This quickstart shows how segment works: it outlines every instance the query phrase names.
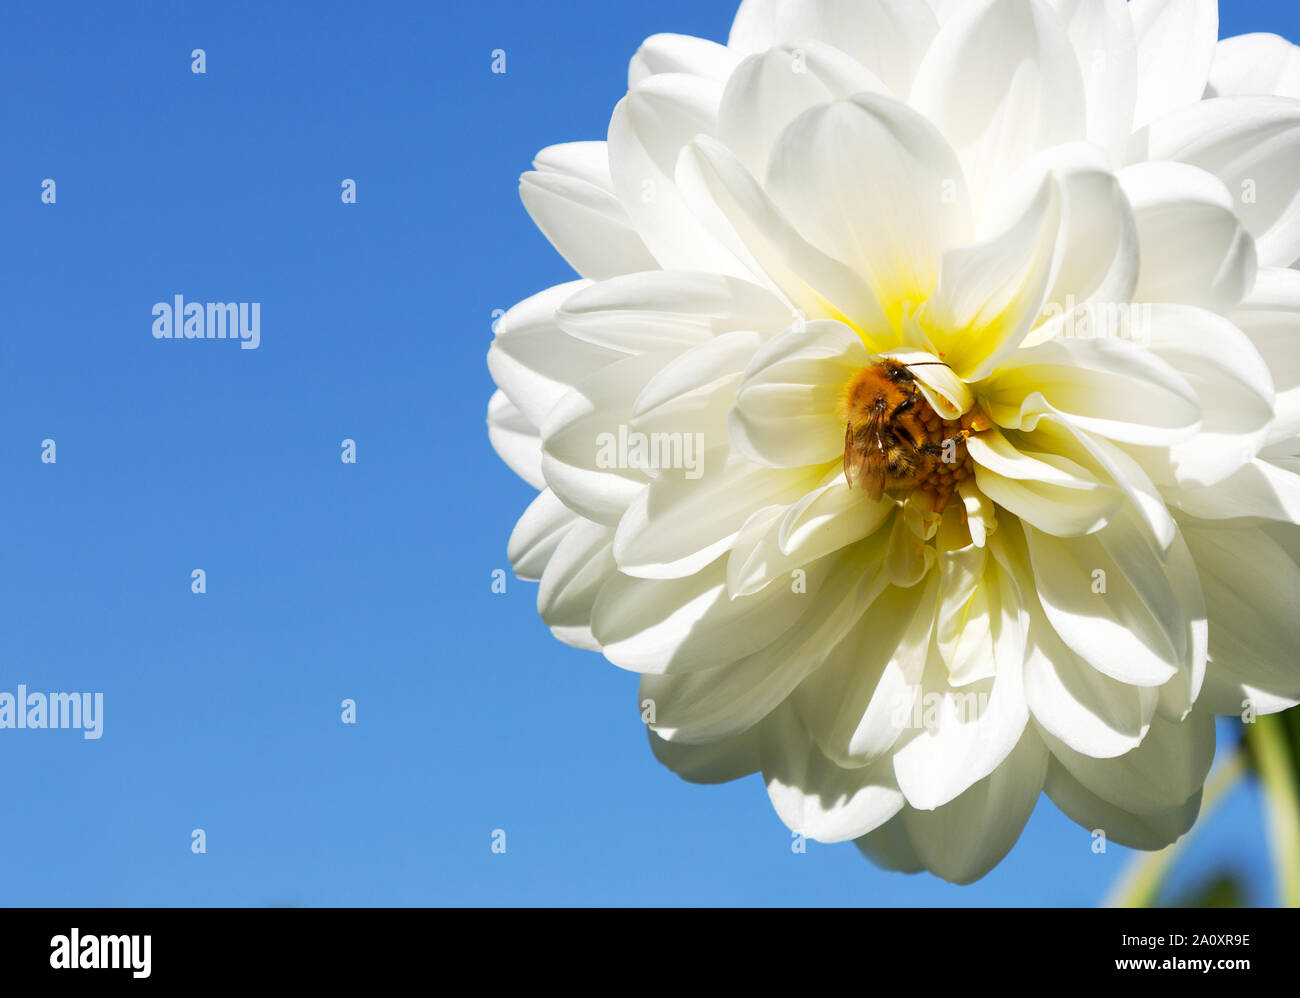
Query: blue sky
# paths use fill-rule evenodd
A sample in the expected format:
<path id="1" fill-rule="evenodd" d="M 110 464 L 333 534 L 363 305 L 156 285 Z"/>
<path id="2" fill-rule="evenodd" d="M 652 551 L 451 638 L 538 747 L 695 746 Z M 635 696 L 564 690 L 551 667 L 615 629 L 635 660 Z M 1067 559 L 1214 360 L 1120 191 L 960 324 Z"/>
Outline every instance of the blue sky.
<path id="1" fill-rule="evenodd" d="M 731 3 L 481 2 L 474 3 L 10 4 L 0 42 L 0 214 L 5 333 L 0 346 L 0 460 L 6 469 L 0 584 L 0 690 L 103 691 L 104 737 L 87 741 L 74 731 L 0 731 L 1 905 L 843 904 L 848 905 L 1095 904 L 1131 855 L 1118 846 L 1094 856 L 1088 835 L 1043 801 L 1009 860 L 973 888 L 877 871 L 850 846 L 811 845 L 798 856 L 756 777 L 717 789 L 686 785 L 652 760 L 636 710 L 636 677 L 554 641 L 535 613 L 536 586 L 511 579 L 503 596 L 489 590 L 510 530 L 532 493 L 489 450 L 483 419 L 492 386 L 485 365 L 492 311 L 573 275 L 519 206 L 516 179 L 545 144 L 602 136 L 636 45 L 657 30 L 726 38 Z M 261 301 L 261 345 L 154 340 L 151 307 L 179 293 L 191 301 Z M 1246 874 L 1270 902 L 1256 801 L 1242 791 L 1197 836 L 1183 878 L 1225 861 Z M 1224 3 L 1224 35 L 1267 29 L 1300 38 L 1300 11 L 1289 1 Z M 507 50 L 508 74 L 488 72 L 495 48 Z M 357 204 L 339 202 L 343 178 L 357 181 Z M 191 49 L 206 50 L 206 75 L 190 73 Z M 340 723 L 342 699 L 357 701 L 357 724 Z M 356 440 L 357 464 L 340 462 L 342 439 Z M 42 179 L 56 180 L 57 203 L 40 203 Z M 207 572 L 207 593 L 189 591 L 194 568 Z M 205 829 L 207 853 L 191 853 L 192 829 Z M 45 438 L 56 440 L 57 464 L 39 460 Z M 490 835 L 504 828 L 508 852 L 492 854 Z"/>

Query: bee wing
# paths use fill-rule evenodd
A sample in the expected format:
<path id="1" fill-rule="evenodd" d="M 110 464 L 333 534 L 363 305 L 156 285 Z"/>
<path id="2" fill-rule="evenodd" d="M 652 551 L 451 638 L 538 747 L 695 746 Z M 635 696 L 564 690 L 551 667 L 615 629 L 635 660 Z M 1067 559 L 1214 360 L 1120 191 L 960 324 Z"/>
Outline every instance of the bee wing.
<path id="1" fill-rule="evenodd" d="M 859 469 L 859 478 L 865 485 L 872 501 L 879 501 L 883 494 L 887 477 L 887 464 L 885 448 L 881 435 L 880 426 L 875 425 L 868 439 L 868 446 L 862 451 Z"/>
<path id="2" fill-rule="evenodd" d="M 887 464 L 882 435 L 883 431 L 883 409 L 877 406 L 869 410 L 864 421 L 855 430 L 851 422 L 846 428 L 844 464 L 846 479 L 852 487 L 855 479 L 863 483 L 873 501 L 878 501 L 883 494 L 887 476 Z"/>

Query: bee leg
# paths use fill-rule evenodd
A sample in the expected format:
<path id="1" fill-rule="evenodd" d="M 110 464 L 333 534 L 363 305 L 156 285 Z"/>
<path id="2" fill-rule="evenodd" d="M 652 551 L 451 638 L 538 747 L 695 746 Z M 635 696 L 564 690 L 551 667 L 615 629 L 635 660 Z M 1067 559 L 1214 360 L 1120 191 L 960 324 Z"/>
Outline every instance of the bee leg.
<path id="1" fill-rule="evenodd" d="M 980 413 L 974 413 L 962 418 L 965 425 L 947 438 L 957 442 L 963 443 L 972 436 L 990 428 L 992 424 Z M 929 454 L 941 454 L 941 447 L 932 444 L 921 447 L 922 451 Z"/>

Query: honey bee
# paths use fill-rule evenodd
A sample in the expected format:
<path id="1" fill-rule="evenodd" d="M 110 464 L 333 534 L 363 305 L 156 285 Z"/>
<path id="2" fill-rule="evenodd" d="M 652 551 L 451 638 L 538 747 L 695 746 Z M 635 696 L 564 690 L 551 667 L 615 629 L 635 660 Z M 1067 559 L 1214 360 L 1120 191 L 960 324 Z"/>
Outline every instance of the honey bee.
<path id="1" fill-rule="evenodd" d="M 862 483 L 874 502 L 887 493 L 898 494 L 919 489 L 934 493 L 936 511 L 943 511 L 958 483 L 973 473 L 973 466 L 963 443 L 973 433 L 988 427 L 988 421 L 980 413 L 970 413 L 955 421 L 942 418 L 927 401 L 909 368 L 943 362 L 920 362 L 910 365 L 887 357 L 858 372 L 845 387 L 841 404 L 846 418 L 844 469 L 848 484 Z"/>

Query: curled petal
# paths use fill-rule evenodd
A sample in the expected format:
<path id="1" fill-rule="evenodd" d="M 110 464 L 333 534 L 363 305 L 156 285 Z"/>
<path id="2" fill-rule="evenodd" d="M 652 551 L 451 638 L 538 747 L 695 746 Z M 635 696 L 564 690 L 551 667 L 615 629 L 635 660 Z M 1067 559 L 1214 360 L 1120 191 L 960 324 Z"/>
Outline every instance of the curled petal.
<path id="1" fill-rule="evenodd" d="M 542 455 L 541 442 L 536 430 L 523 415 L 519 409 L 510 402 L 502 391 L 498 390 L 491 398 L 487 417 L 489 441 L 508 467 L 534 488 L 542 489 L 547 486 L 541 468 Z"/>
<path id="2" fill-rule="evenodd" d="M 842 388 L 870 359 L 857 333 L 841 323 L 820 319 L 772 338 L 753 358 L 742 379 L 729 420 L 732 446 L 755 462 L 774 467 L 795 467 L 826 463 L 844 454 L 845 423 L 839 407 Z"/>
<path id="3" fill-rule="evenodd" d="M 857 768 L 841 768 L 821 753 L 792 706 L 785 704 L 763 725 L 761 752 L 769 796 L 778 815 L 794 831 L 824 843 L 846 841 L 868 833 L 898 813 L 904 803 L 888 760 Z"/>
<path id="4" fill-rule="evenodd" d="M 944 247 L 967 240 L 970 232 L 969 208 L 961 169 L 951 148 L 930 122 L 905 104 L 886 96 L 865 93 L 806 111 L 784 130 L 773 151 L 766 187 L 776 203 L 816 247 L 864 276 L 893 323 L 901 318 L 904 301 L 921 302 L 934 288 Z"/>
<path id="5" fill-rule="evenodd" d="M 1133 18 L 1137 44 L 1138 86 L 1134 125 L 1138 128 L 1170 111 L 1199 101 L 1205 89 L 1215 54 L 1219 25 L 1217 0 L 1131 0 L 1129 7 Z"/>
<path id="6" fill-rule="evenodd" d="M 1207 96 L 1272 95 L 1300 99 L 1300 47 L 1277 35 L 1266 33 L 1251 33 L 1221 40 L 1216 47 Z"/>
<path id="7" fill-rule="evenodd" d="M 960 155 L 977 204 L 982 202 L 997 180 L 1009 175 L 1043 149 L 1086 138 L 1087 122 L 1083 80 L 1071 41 L 1060 18 L 1043 0 L 970 0 L 946 20 L 920 66 L 911 101 L 935 123 Z"/>
<path id="8" fill-rule="evenodd" d="M 517 576 L 523 580 L 538 581 L 563 537 L 579 522 L 579 518 L 556 498 L 548 487 L 542 490 L 521 516 L 509 540 L 507 555 Z"/>
<path id="9" fill-rule="evenodd" d="M 1171 809 L 1150 814 L 1134 813 L 1095 794 L 1074 777 L 1058 760 L 1051 759 L 1044 790 L 1063 813 L 1087 830 L 1104 830 L 1107 840 L 1136 849 L 1157 850 L 1169 845 L 1188 831 L 1199 813 L 1201 797 L 1199 788 L 1185 803 Z"/>
<path id="10" fill-rule="evenodd" d="M 1300 153 L 1300 102 L 1288 98 L 1256 96 L 1252 97 L 1226 97 L 1201 101 L 1152 122 L 1136 139 L 1131 154 L 1140 159 L 1173 160 L 1194 165 L 1219 177 L 1233 194 L 1238 215 L 1255 240 L 1259 262 L 1264 266 L 1288 267 L 1300 257 L 1300 172 L 1294 168 Z"/>
<path id="11" fill-rule="evenodd" d="M 1254 240 L 1239 221 L 1231 193 L 1219 178 L 1185 163 L 1155 162 L 1130 166 L 1119 173 L 1120 182 L 1133 207 L 1140 241 L 1141 275 L 1131 300 L 1138 302 L 1169 302 L 1196 306 L 1224 314 L 1237 306 L 1255 283 L 1258 266 Z"/>
<path id="12" fill-rule="evenodd" d="M 811 107 L 862 92 L 885 93 L 888 89 L 880 79 L 837 47 L 822 42 L 805 41 L 795 45 L 781 45 L 747 57 L 727 82 L 719 110 L 718 135 L 757 179 L 765 181 L 772 149 L 779 135 L 790 122 Z"/>
<path id="13" fill-rule="evenodd" d="M 1044 738 L 1054 757 L 1070 775 L 1100 799 L 1133 814 L 1160 815 L 1181 807 L 1186 801 L 1199 793 L 1213 761 L 1215 744 L 1214 718 L 1209 714 L 1194 711 L 1185 721 L 1175 723 L 1156 717 L 1140 745 L 1119 757 L 1100 759 L 1076 752 L 1047 734 Z"/>
<path id="14" fill-rule="evenodd" d="M 623 276 L 584 287 L 579 286 L 554 307 L 554 322 L 570 336 L 613 351 L 635 354 L 678 346 L 692 346 L 729 331 L 746 331 L 769 335 L 787 327 L 794 317 L 790 310 L 767 290 L 755 284 L 723 275 L 674 271 L 654 271 Z"/>
<path id="15" fill-rule="evenodd" d="M 896 96 L 906 97 L 918 66 L 937 30 L 936 18 L 926 6 L 913 0 L 743 0 L 733 22 L 728 47 L 745 53 L 758 52 L 783 43 L 795 45 L 811 40 L 834 45 L 881 78 Z"/>
<path id="16" fill-rule="evenodd" d="M 1014 750 L 997 769 L 950 802 L 933 810 L 904 809 L 902 821 L 915 852 L 930 870 L 947 880 L 962 884 L 976 881 L 999 863 L 1017 841 L 1041 793 L 1046 775 L 1048 753 L 1034 730 L 1027 727 Z"/>
<path id="17" fill-rule="evenodd" d="M 725 82 L 740 61 L 738 53 L 710 40 L 680 34 L 660 33 L 649 37 L 642 44 L 630 62 L 628 76 L 628 89 L 632 90 L 653 75 L 678 73 L 698 76 L 721 83 Z"/>

